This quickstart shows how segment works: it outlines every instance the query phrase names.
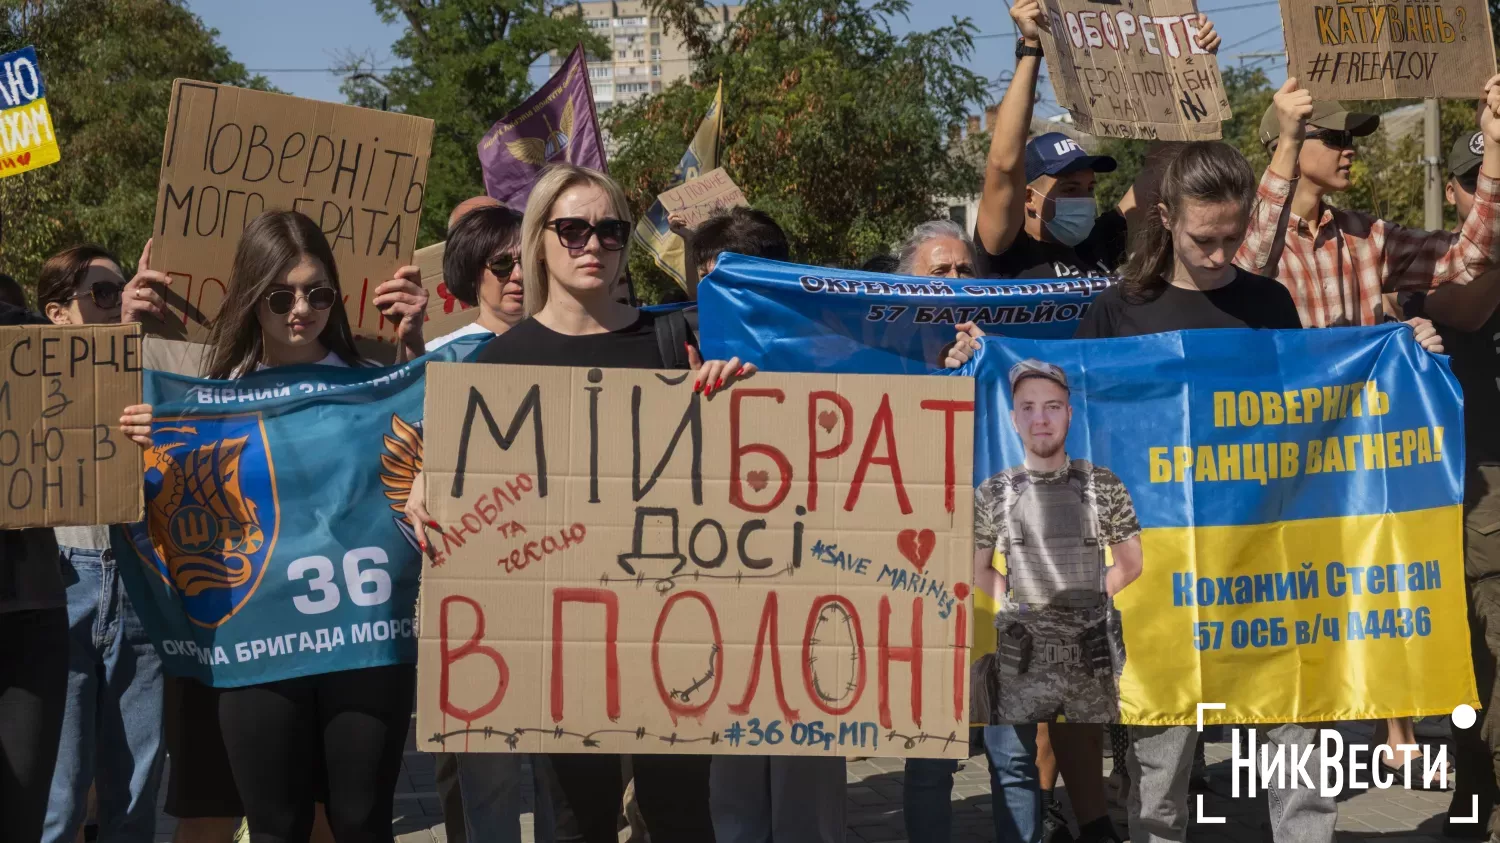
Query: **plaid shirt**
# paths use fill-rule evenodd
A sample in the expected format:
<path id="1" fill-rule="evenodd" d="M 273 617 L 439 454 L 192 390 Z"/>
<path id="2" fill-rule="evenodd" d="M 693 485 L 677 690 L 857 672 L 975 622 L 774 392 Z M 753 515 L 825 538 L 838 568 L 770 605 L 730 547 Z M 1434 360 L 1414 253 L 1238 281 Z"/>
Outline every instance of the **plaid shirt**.
<path id="1" fill-rule="evenodd" d="M 1378 324 L 1385 319 L 1381 293 L 1407 289 L 1429 289 L 1444 283 L 1468 283 L 1500 258 L 1500 183 L 1480 172 L 1473 209 L 1459 232 L 1413 230 L 1360 212 L 1322 206 L 1321 219 L 1315 235 L 1307 221 L 1290 212 L 1295 183 L 1267 169 L 1261 181 L 1246 237 L 1234 262 L 1250 272 L 1278 279 L 1292 294 L 1304 328 Z"/>

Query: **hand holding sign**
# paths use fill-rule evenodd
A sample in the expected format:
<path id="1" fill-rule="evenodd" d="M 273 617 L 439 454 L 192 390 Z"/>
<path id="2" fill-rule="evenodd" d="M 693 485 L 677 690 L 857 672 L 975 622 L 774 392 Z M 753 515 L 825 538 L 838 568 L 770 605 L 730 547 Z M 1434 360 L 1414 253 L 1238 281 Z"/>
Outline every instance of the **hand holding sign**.
<path id="1" fill-rule="evenodd" d="M 146 322 L 147 316 L 161 321 L 167 317 L 166 306 L 157 288 L 171 286 L 171 278 L 164 273 L 151 270 L 152 240 L 148 239 L 142 252 L 135 275 L 122 291 L 121 308 L 121 322 L 127 324 Z"/>
<path id="2" fill-rule="evenodd" d="M 1277 112 L 1281 140 L 1302 140 L 1305 136 L 1306 125 L 1311 116 L 1313 108 L 1313 98 L 1311 93 L 1300 88 L 1296 77 L 1289 77 L 1277 92 L 1272 96 Z"/>
<path id="3" fill-rule="evenodd" d="M 149 448 L 153 443 L 151 429 L 153 418 L 153 407 L 148 404 L 137 404 L 126 407 L 122 412 L 120 420 L 120 430 L 132 441 L 142 448 Z"/>
<path id="4" fill-rule="evenodd" d="M 1026 41 L 1037 42 L 1041 39 L 1040 30 L 1048 28 L 1049 24 L 1040 0 L 1018 0 L 1010 9 L 1010 15 L 1015 23 L 1017 31 Z"/>
<path id="5" fill-rule="evenodd" d="M 422 270 L 416 266 L 404 266 L 396 272 L 395 277 L 380 284 L 374 291 L 373 303 L 385 320 L 395 325 L 398 342 L 411 353 L 403 359 L 414 359 L 424 353 L 423 327 L 429 296 L 422 284 Z"/>
<path id="6" fill-rule="evenodd" d="M 1200 49 L 1211 54 L 1216 54 L 1218 49 L 1222 42 L 1222 38 L 1216 32 L 1212 22 L 1205 17 L 1200 17 L 1201 24 L 1194 39 Z"/>
<path id="7" fill-rule="evenodd" d="M 1484 89 L 1485 99 L 1479 115 L 1479 122 L 1487 140 L 1491 143 L 1500 143 L 1500 74 L 1492 77 L 1485 83 Z"/>

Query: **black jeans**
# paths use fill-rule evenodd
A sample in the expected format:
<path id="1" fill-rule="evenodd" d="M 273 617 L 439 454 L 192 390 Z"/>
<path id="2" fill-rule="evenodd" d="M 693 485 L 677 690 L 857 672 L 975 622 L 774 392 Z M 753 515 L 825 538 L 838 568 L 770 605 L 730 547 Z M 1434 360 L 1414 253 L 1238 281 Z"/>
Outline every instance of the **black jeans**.
<path id="1" fill-rule="evenodd" d="M 631 755 L 636 797 L 653 843 L 713 843 L 714 837 L 709 810 L 709 768 L 711 756 L 667 755 Z M 557 843 L 618 843 L 617 824 L 624 789 L 620 755 L 553 754 L 548 756 L 560 792 L 554 794 Z"/>
<path id="2" fill-rule="evenodd" d="M 4 839 L 35 841 L 41 837 L 62 729 L 68 674 L 68 617 L 66 607 L 0 613 L 0 707 L 0 824 Z"/>
<path id="3" fill-rule="evenodd" d="M 409 664 L 336 672 L 220 691 L 219 701 L 220 722 L 231 768 L 245 809 L 253 843 L 302 843 L 308 840 L 314 816 L 314 798 L 322 788 L 313 780 L 319 769 L 325 770 L 328 823 L 338 843 L 392 843 L 393 799 L 414 702 L 415 667 Z"/>

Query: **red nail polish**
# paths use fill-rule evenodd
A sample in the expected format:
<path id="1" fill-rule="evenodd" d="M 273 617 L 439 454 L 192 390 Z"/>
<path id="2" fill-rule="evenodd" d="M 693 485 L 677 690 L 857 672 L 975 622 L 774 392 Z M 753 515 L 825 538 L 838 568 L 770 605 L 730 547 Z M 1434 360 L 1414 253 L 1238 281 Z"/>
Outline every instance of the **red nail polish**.
<path id="1" fill-rule="evenodd" d="M 437 530 L 441 530 L 441 526 L 435 520 L 429 519 L 426 523 L 428 527 Z"/>
<path id="2" fill-rule="evenodd" d="M 695 379 L 693 390 L 695 393 L 700 391 L 701 385 L 699 381 Z"/>
<path id="3" fill-rule="evenodd" d="M 748 367 L 742 366 L 736 373 L 735 377 L 740 377 L 744 376 Z"/>
<path id="4" fill-rule="evenodd" d="M 714 387 L 715 390 L 722 388 L 724 381 L 723 377 L 719 378 Z"/>

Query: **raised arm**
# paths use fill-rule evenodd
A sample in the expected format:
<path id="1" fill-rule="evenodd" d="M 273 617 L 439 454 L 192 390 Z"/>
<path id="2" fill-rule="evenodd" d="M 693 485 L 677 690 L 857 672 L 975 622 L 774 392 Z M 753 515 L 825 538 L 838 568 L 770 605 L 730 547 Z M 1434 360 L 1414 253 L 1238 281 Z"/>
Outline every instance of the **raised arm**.
<path id="1" fill-rule="evenodd" d="M 978 244 L 989 254 L 998 255 L 1008 250 L 1023 226 L 1026 183 L 1024 159 L 1042 59 L 1034 54 L 1018 57 L 1012 80 L 999 106 L 985 168 L 984 186 L 978 207 L 975 232 Z M 1009 11 L 1025 47 L 1040 50 L 1040 30 L 1047 26 L 1045 10 L 1039 0 L 1017 0 Z"/>
<path id="2" fill-rule="evenodd" d="M 1313 112 L 1312 94 L 1300 88 L 1295 77 L 1289 77 L 1273 98 L 1279 125 L 1277 145 L 1271 161 L 1262 177 L 1244 240 L 1236 256 L 1235 263 L 1247 271 L 1275 278 L 1289 223 L 1291 202 L 1299 173 L 1297 161 L 1305 138 L 1307 121 Z"/>

